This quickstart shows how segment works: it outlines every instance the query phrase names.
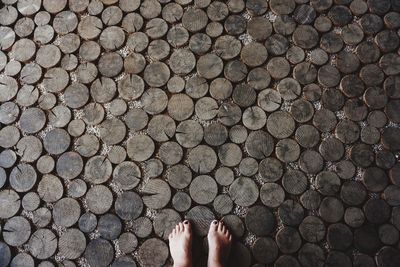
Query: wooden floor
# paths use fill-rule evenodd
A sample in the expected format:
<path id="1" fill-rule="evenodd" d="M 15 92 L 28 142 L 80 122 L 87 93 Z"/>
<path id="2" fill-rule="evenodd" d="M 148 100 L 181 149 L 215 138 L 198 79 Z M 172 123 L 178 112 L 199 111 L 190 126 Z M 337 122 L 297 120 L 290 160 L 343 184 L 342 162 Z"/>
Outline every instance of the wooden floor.
<path id="1" fill-rule="evenodd" d="M 364 266 L 400 267 L 400 1 L 394 0 L 37 0 L 0 0 L 0 267 L 63 266 L 106 267 L 145 267 L 172 266 L 167 239 L 172 228 L 185 218 L 192 222 L 195 236 L 193 246 L 194 267 L 206 266 L 208 226 L 213 219 L 222 220 L 235 237 L 228 267 Z"/>

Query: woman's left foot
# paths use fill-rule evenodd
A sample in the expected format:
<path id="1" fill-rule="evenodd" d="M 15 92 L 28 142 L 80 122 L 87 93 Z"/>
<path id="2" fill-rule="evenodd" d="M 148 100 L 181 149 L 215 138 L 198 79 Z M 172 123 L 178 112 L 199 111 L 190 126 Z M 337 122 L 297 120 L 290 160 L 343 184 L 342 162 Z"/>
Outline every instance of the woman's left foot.
<path id="1" fill-rule="evenodd" d="M 174 262 L 174 267 L 191 267 L 192 263 L 192 255 L 191 251 L 192 243 L 192 232 L 190 222 L 186 220 L 183 223 L 181 222 L 175 227 L 169 236 L 169 243 L 170 251 L 172 258 Z"/>

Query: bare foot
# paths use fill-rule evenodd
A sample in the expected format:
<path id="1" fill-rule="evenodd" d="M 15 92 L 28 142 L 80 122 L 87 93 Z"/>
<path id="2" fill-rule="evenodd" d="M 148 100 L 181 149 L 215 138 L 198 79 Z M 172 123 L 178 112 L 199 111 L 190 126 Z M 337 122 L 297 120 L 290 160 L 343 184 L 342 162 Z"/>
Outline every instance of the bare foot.
<path id="1" fill-rule="evenodd" d="M 208 235 L 208 245 L 209 249 L 208 260 L 208 267 L 221 267 L 225 264 L 228 259 L 231 245 L 232 237 L 227 228 L 222 223 L 215 220 L 211 223 Z"/>
<path id="2" fill-rule="evenodd" d="M 192 234 L 190 222 L 186 220 L 183 223 L 181 222 L 175 227 L 169 236 L 169 243 L 170 251 L 172 258 L 174 262 L 174 267 L 190 267 L 192 264 L 192 255 L 191 251 L 192 243 Z"/>

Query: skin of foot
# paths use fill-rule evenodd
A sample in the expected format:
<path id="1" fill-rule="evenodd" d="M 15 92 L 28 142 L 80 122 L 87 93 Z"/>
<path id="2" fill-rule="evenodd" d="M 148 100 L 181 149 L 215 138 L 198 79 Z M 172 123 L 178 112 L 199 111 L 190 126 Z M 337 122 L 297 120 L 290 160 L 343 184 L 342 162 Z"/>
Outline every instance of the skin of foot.
<path id="1" fill-rule="evenodd" d="M 207 238 L 208 238 L 208 245 L 209 249 L 208 258 L 208 267 L 221 267 L 225 266 L 229 256 L 232 241 L 232 237 L 227 228 L 223 223 L 215 220 L 211 223 L 210 227 Z"/>
<path id="2" fill-rule="evenodd" d="M 176 225 L 176 226 L 170 234 L 169 237 L 169 244 L 171 256 L 174 262 L 173 267 L 192 267 L 192 255 L 191 251 L 192 245 L 192 233 L 191 226 L 189 221 L 186 220 Z"/>

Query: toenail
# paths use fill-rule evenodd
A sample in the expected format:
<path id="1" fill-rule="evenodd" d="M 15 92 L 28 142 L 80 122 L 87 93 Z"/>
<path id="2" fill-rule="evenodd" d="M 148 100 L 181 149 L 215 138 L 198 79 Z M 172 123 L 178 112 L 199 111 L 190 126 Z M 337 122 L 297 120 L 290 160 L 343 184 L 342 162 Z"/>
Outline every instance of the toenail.
<path id="1" fill-rule="evenodd" d="M 188 221 L 186 220 L 185 219 L 184 224 L 188 224 Z"/>
<path id="2" fill-rule="evenodd" d="M 213 224 L 217 224 L 219 222 L 215 220 L 214 219 Z"/>

